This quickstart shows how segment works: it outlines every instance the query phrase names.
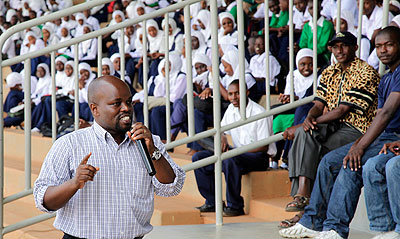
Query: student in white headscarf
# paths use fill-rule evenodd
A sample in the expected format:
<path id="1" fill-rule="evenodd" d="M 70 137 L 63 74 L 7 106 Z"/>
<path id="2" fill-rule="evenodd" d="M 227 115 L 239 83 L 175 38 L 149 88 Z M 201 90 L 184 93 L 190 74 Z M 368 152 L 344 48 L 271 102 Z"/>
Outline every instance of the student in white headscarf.
<path id="1" fill-rule="evenodd" d="M 223 66 L 226 74 L 221 80 L 222 86 L 227 90 L 229 85 L 232 81 L 240 78 L 239 71 L 239 55 L 237 50 L 231 50 L 224 52 L 224 54 L 221 60 Z M 250 92 L 249 96 L 253 101 L 258 102 L 264 92 L 259 92 L 256 85 L 256 81 L 252 75 L 248 67 L 249 65 L 245 59 L 245 79 L 247 88 Z"/>
<path id="2" fill-rule="evenodd" d="M 59 118 L 70 113 L 72 113 L 73 107 L 73 101 L 74 97 L 73 94 L 75 87 L 74 65 L 74 61 L 71 60 L 66 62 L 64 67 L 64 71 L 65 73 L 63 78 L 58 80 L 58 82 L 56 78 L 56 83 L 58 87 L 57 94 L 57 96 L 61 96 L 62 97 L 57 97 L 56 108 L 58 115 Z"/>
<path id="3" fill-rule="evenodd" d="M 61 27 L 61 34 L 60 43 L 72 39 L 71 35 L 70 34 L 69 28 L 67 23 L 62 23 L 60 29 Z M 66 47 L 59 49 L 57 54 L 59 55 L 63 54 L 69 56 L 69 57 L 73 57 L 71 50 L 71 47 Z"/>
<path id="4" fill-rule="evenodd" d="M 146 24 L 147 32 L 147 36 L 149 44 L 149 52 L 152 56 L 153 59 L 158 58 L 154 53 L 157 53 L 159 52 L 161 45 L 162 44 L 164 35 L 162 30 L 160 30 L 156 21 L 152 19 L 148 20 L 147 20 Z M 153 58 L 153 53 L 154 55 L 154 57 Z"/>
<path id="5" fill-rule="evenodd" d="M 303 48 L 297 53 L 296 58 L 296 65 L 297 69 L 293 73 L 293 80 L 294 88 L 295 100 L 301 99 L 305 96 L 306 92 L 313 84 L 313 51 L 307 48 Z M 283 94 L 280 94 L 279 99 L 281 103 L 285 104 L 290 102 L 290 92 L 291 88 L 290 79 L 290 75 L 288 75 L 286 79 L 286 86 Z"/>
<path id="6" fill-rule="evenodd" d="M 179 54 L 182 52 L 183 46 L 183 34 L 181 33 L 181 29 L 177 28 L 175 20 L 171 18 L 169 18 L 169 47 L 168 51 L 171 53 Z M 162 38 L 160 49 L 160 53 L 165 53 L 167 50 L 165 48 L 164 38 Z M 165 31 L 165 23 L 166 25 L 165 18 L 162 22 L 162 27 Z"/>
<path id="7" fill-rule="evenodd" d="M 88 93 L 88 88 L 91 82 L 96 78 L 96 74 L 93 73 L 89 64 L 88 64 L 84 62 L 79 64 L 79 112 L 79 118 L 84 120 L 87 121 L 93 121 L 93 117 L 89 108 L 87 95 Z"/>
<path id="8" fill-rule="evenodd" d="M 78 23 L 74 20 L 71 19 L 70 16 L 64 16 L 62 19 L 62 24 L 67 24 L 67 25 L 70 30 L 70 32 L 71 36 L 75 36 L 75 27 L 76 27 Z"/>
<path id="9" fill-rule="evenodd" d="M 107 75 L 115 76 L 113 75 L 115 75 L 115 71 L 113 62 L 109 59 L 111 58 L 102 58 L 102 72 L 101 70 L 102 76 Z"/>
<path id="10" fill-rule="evenodd" d="M 44 45 L 45 47 L 50 45 L 54 45 L 58 43 L 60 40 L 58 36 L 54 33 L 54 29 L 51 24 L 46 23 L 42 28 L 42 32 Z"/>
<path id="11" fill-rule="evenodd" d="M 97 66 L 97 60 L 96 62 L 97 56 L 97 38 L 93 38 L 82 42 L 78 44 L 79 50 L 79 61 L 83 61 L 93 66 Z M 84 34 L 90 33 L 92 30 L 91 26 L 85 23 L 84 28 Z"/>
<path id="12" fill-rule="evenodd" d="M 23 79 L 20 73 L 16 72 L 11 72 L 6 78 L 6 84 L 10 91 L 9 92 L 4 103 L 4 112 L 5 112 L 9 113 L 12 108 L 16 107 L 22 103 L 24 99 L 24 94 L 22 86 Z M 23 115 L 17 115 L 9 114 L 8 116 L 4 118 L 4 127 L 18 126 L 22 123 L 24 119 Z"/>
<path id="13" fill-rule="evenodd" d="M 191 54 L 193 59 L 197 54 L 206 54 L 211 60 L 211 49 L 207 47 L 204 37 L 202 33 L 198 31 L 192 31 L 191 34 L 191 44 L 192 48 Z M 181 71 L 186 73 L 186 56 L 185 43 L 184 41 L 184 46 L 182 50 L 182 56 L 181 54 L 182 63 L 182 67 Z M 193 73 L 192 71 L 193 76 L 196 76 L 196 72 L 193 66 L 192 68 Z"/>
<path id="14" fill-rule="evenodd" d="M 75 28 L 74 37 L 78 37 L 83 35 L 84 33 L 84 25 L 87 24 L 87 20 L 85 15 L 82 13 L 77 13 L 75 16 L 75 20 L 77 23 L 76 27 Z"/>
<path id="15" fill-rule="evenodd" d="M 120 65 L 120 61 L 121 55 L 118 53 L 114 53 L 110 58 L 110 59 L 113 64 L 115 71 L 114 76 L 118 77 L 116 78 L 121 78 L 121 73 L 120 69 L 121 69 Z M 128 85 L 129 87 L 132 83 L 130 78 L 127 74 L 125 70 L 125 81 Z"/>
<path id="16" fill-rule="evenodd" d="M 264 84 L 264 90 L 265 92 L 266 64 L 265 41 L 263 35 L 257 35 L 255 42 L 255 55 L 251 58 L 249 68 L 251 71 L 253 76 L 255 77 L 256 81 L 262 81 Z M 277 77 L 280 73 L 281 67 L 279 63 L 274 56 L 270 52 L 269 57 L 269 78 L 270 80 L 269 85 L 273 87 L 276 85 L 278 80 Z"/>
<path id="17" fill-rule="evenodd" d="M 32 31 L 28 31 L 25 35 L 25 37 L 21 46 L 20 55 L 26 54 L 28 53 L 37 51 L 44 48 L 44 44 L 43 40 L 39 37 Z M 37 67 L 39 63 L 44 62 L 48 59 L 44 56 L 40 56 L 40 57 L 33 58 L 31 61 L 31 74 L 34 75 L 36 74 Z M 21 61 L 20 65 L 24 65 Z"/>
<path id="18" fill-rule="evenodd" d="M 203 35 L 205 39 L 207 46 L 211 46 L 211 15 L 209 11 L 205 9 L 204 9 L 200 11 L 199 12 L 193 23 L 192 28 L 195 30 L 200 31 Z"/>
<path id="19" fill-rule="evenodd" d="M 237 38 L 238 38 L 237 34 L 236 24 L 234 18 L 232 14 L 228 12 L 223 12 L 219 14 L 219 19 L 221 27 L 219 31 L 218 37 L 218 41 L 221 42 L 229 42 L 229 43 L 234 45 L 238 45 Z"/>

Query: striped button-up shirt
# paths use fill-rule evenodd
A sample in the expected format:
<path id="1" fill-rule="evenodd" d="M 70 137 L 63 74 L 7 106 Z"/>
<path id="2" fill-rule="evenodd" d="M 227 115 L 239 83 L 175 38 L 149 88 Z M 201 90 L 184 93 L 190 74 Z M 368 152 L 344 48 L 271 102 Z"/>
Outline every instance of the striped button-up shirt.
<path id="1" fill-rule="evenodd" d="M 60 138 L 55 142 L 45 159 L 39 176 L 34 185 L 34 194 L 36 206 L 42 211 L 49 212 L 43 205 L 44 194 L 49 186 L 59 185 L 73 178 L 82 159 L 90 152 L 93 152 L 87 163 L 99 169 L 93 180 L 86 183 L 83 189 L 78 190 L 65 206 L 58 210 L 54 226 L 65 233 L 78 237 L 91 239 L 104 238 L 132 238 L 145 235 L 152 230 L 150 222 L 154 207 L 154 194 L 161 196 L 173 196 L 178 194 L 182 189 L 185 177 L 184 171 L 172 161 L 159 137 L 153 136 L 154 144 L 162 153 L 171 166 L 176 176 L 173 183 L 167 184 L 160 183 L 156 177 L 151 177 L 147 172 L 135 142 L 126 137 L 119 146 L 114 140 L 112 136 L 95 122 L 91 127 L 71 133 Z"/>

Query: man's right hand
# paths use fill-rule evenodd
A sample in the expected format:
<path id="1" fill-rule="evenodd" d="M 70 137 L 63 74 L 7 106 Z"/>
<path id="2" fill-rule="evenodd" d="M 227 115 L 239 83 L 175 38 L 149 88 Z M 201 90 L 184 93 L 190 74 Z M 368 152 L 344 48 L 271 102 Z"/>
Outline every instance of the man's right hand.
<path id="1" fill-rule="evenodd" d="M 85 156 L 76 170 L 76 173 L 73 179 L 74 183 L 75 184 L 77 189 L 82 189 L 87 181 L 93 181 L 93 179 L 99 168 L 96 168 L 89 164 L 87 164 L 87 162 L 92 153 L 89 153 L 89 154 Z"/>
<path id="2" fill-rule="evenodd" d="M 317 129 L 316 125 L 317 125 L 316 119 L 313 117 L 309 115 L 310 116 L 307 116 L 303 123 L 303 128 L 305 132 L 306 130 L 306 132 L 310 130 L 310 129 L 314 130 L 312 129 Z"/>
<path id="3" fill-rule="evenodd" d="M 388 150 L 395 154 L 396 156 L 399 155 L 400 155 L 400 141 L 397 141 L 389 143 L 384 144 L 384 145 L 379 153 L 380 154 L 387 154 L 387 152 Z"/>

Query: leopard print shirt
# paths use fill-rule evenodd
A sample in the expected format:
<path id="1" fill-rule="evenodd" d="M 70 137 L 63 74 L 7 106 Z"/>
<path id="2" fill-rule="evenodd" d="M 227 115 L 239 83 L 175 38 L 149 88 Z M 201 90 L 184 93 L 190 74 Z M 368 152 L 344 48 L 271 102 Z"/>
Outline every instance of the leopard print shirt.
<path id="1" fill-rule="evenodd" d="M 320 83 L 317 89 L 317 95 L 314 99 L 323 102 L 329 111 L 330 111 L 336 108 L 341 104 L 347 105 L 351 107 L 351 111 L 343 118 L 339 120 L 359 130 L 360 132 L 365 133 L 367 129 L 370 125 L 376 113 L 377 107 L 377 92 L 380 79 L 379 75 L 375 69 L 364 61 L 363 61 L 358 58 L 357 58 L 343 71 L 339 63 L 327 67 L 322 73 Z"/>

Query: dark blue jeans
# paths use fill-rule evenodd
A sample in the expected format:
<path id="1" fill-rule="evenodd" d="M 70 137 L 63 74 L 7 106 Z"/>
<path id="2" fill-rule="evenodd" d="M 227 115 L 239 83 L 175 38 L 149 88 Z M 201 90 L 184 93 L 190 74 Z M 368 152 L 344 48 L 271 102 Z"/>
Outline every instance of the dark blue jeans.
<path id="1" fill-rule="evenodd" d="M 393 153 L 389 152 L 386 154 L 381 154 L 368 160 L 366 164 L 363 167 L 363 177 L 365 188 L 364 192 L 369 221 L 370 221 L 370 229 L 376 231 L 382 231 L 382 232 L 395 230 L 396 232 L 400 233 L 400 183 L 399 185 L 400 177 L 400 156 L 395 156 Z"/>
<path id="2" fill-rule="evenodd" d="M 255 153 L 245 153 L 222 161 L 222 171 L 224 172 L 226 184 L 226 192 L 227 206 L 236 209 L 241 209 L 244 207 L 244 203 L 243 199 L 240 195 L 241 189 L 241 176 L 252 171 L 262 171 L 267 170 L 269 161 L 267 153 L 262 152 Z M 200 194 L 206 199 L 206 203 L 210 205 L 215 205 L 215 187 L 214 164 L 213 164 L 194 170 L 197 184 Z M 212 151 L 199 151 L 193 155 L 192 160 L 194 162 L 208 157 L 214 154 Z"/>
<path id="3" fill-rule="evenodd" d="M 325 231 L 334 230 L 344 238 L 347 238 L 349 233 L 349 225 L 354 215 L 363 185 L 362 174 L 362 170 L 351 171 L 348 166 L 345 170 L 342 165 L 343 160 L 353 143 L 351 143 L 332 151 L 325 155 L 319 165 L 315 182 L 312 192 L 309 205 L 305 208 L 305 212 L 299 223 L 310 229 L 321 231 Z M 395 141 L 400 139 L 399 135 L 392 133 L 383 133 L 366 149 L 362 159 L 362 165 L 364 165 L 368 159 L 377 155 L 385 143 Z"/>

